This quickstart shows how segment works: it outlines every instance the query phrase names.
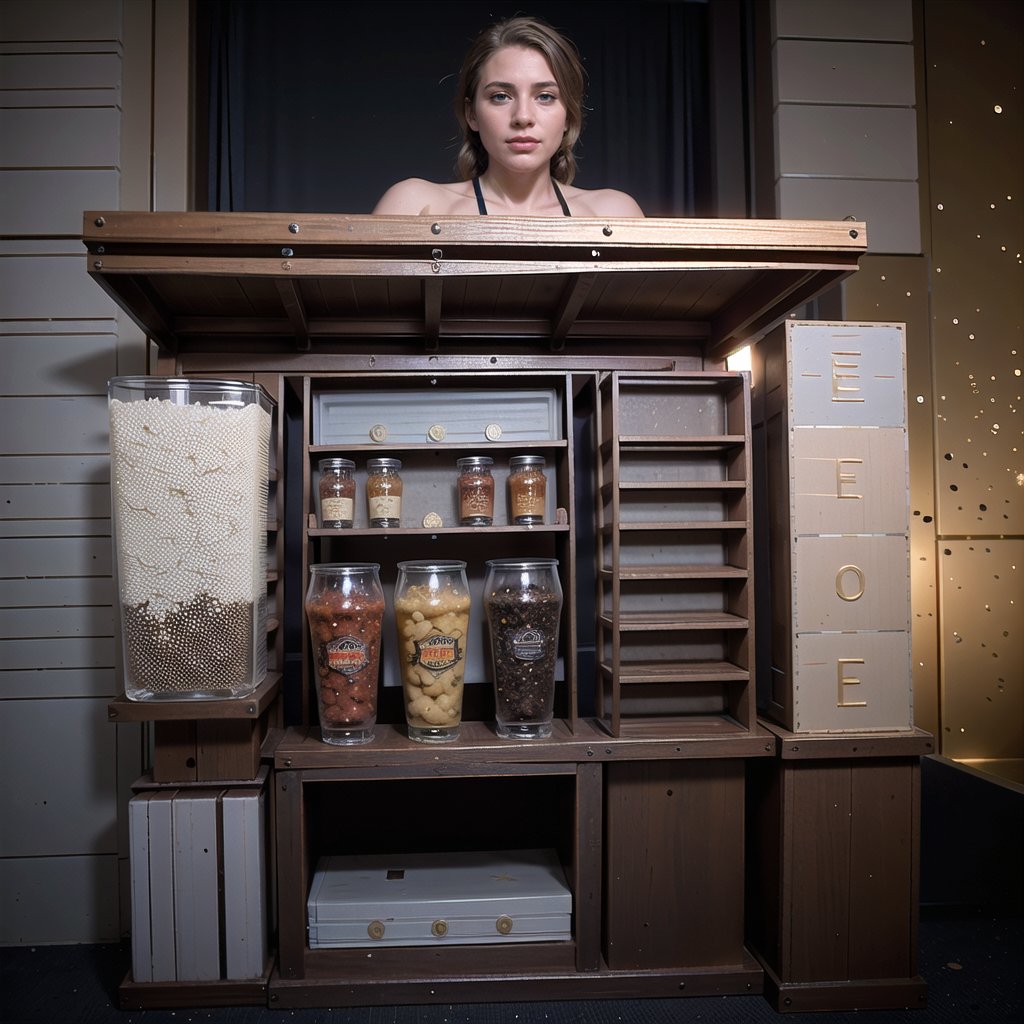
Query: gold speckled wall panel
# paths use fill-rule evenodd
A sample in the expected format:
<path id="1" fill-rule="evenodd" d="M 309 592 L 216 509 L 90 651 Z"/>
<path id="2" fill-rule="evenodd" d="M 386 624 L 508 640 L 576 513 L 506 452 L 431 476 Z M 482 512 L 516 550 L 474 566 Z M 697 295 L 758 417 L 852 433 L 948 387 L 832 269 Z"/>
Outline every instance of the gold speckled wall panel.
<path id="1" fill-rule="evenodd" d="M 924 60 L 928 99 L 927 116 L 933 360 L 941 663 L 941 752 L 953 758 L 1024 758 L 1024 586 L 1020 564 L 1024 553 L 1024 413 L 1022 409 L 1024 346 L 1024 4 L 989 1 L 975 4 L 924 3 Z"/>
<path id="2" fill-rule="evenodd" d="M 939 557 L 942 574 L 942 638 L 944 679 L 942 718 L 943 724 L 942 753 L 956 759 L 1011 759 L 1020 757 L 1020 737 L 1024 716 L 1024 646 L 1021 642 L 1021 613 L 1024 600 L 1024 540 L 992 540 L 979 538 L 942 541 Z"/>
<path id="3" fill-rule="evenodd" d="M 1024 274 L 1021 267 L 1024 230 L 1024 5 L 991 1 L 983 4 L 925 4 L 925 25 L 932 253 L 932 296 L 939 532 L 944 535 L 1024 535 L 1024 480 L 1022 460 L 1024 333 Z"/>

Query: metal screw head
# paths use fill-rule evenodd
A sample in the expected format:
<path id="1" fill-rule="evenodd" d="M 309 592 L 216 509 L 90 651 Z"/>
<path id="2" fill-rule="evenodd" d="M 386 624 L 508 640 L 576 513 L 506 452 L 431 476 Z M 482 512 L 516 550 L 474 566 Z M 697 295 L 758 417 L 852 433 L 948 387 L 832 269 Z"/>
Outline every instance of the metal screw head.
<path id="1" fill-rule="evenodd" d="M 439 260 L 443 258 L 443 251 L 438 248 L 434 248 L 431 253 L 432 259 Z"/>
<path id="2" fill-rule="evenodd" d="M 94 225 L 97 227 L 101 227 L 105 226 L 105 219 L 102 217 L 97 217 L 94 221 Z"/>
<path id="3" fill-rule="evenodd" d="M 289 247 L 283 247 L 281 251 L 281 256 L 288 258 L 293 257 L 294 253 L 293 249 Z"/>
<path id="4" fill-rule="evenodd" d="M 431 225 L 431 230 L 433 234 L 438 235 L 441 233 L 441 227 L 439 223 L 435 223 Z"/>
<path id="5" fill-rule="evenodd" d="M 854 239 L 858 238 L 859 234 L 856 229 L 851 229 L 849 232 L 850 238 Z"/>
<path id="6" fill-rule="evenodd" d="M 605 226 L 603 229 L 603 233 L 606 237 L 610 237 L 613 233 L 613 229 L 609 226 Z"/>
<path id="7" fill-rule="evenodd" d="M 288 229 L 290 233 L 295 234 L 299 233 L 300 228 L 298 224 L 293 222 L 288 225 Z"/>

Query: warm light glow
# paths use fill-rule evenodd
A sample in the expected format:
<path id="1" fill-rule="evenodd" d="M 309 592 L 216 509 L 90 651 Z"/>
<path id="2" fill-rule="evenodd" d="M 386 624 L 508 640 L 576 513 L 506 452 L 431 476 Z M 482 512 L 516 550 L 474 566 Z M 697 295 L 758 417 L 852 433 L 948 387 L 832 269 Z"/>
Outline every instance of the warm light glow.
<path id="1" fill-rule="evenodd" d="M 727 357 L 726 363 L 728 371 L 750 371 L 752 367 L 751 358 L 751 350 L 750 346 L 745 346 Z"/>

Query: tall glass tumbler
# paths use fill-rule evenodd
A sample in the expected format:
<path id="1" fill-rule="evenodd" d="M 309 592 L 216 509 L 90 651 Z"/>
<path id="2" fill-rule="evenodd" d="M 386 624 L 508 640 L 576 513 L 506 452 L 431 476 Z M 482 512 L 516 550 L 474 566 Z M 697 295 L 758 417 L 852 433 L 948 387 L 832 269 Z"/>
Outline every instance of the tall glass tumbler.
<path id="1" fill-rule="evenodd" d="M 458 738 L 461 721 L 466 651 L 471 599 L 465 570 L 466 561 L 400 561 L 394 601 L 402 680 L 404 691 L 409 738 L 425 742 L 445 742 Z"/>
<path id="2" fill-rule="evenodd" d="M 555 676 L 562 597 L 556 558 L 488 560 L 484 592 L 484 604 L 489 627 L 495 695 L 497 735 L 505 738 L 542 739 L 551 736 L 555 689 Z"/>
<path id="3" fill-rule="evenodd" d="M 379 576 L 379 563 L 346 564 L 321 563 L 310 565 L 310 580 L 305 599 L 305 609 L 311 637 L 314 684 L 316 688 L 322 740 L 327 743 L 345 745 L 369 742 L 373 737 L 376 721 L 381 632 L 385 603 Z"/>
<path id="4" fill-rule="evenodd" d="M 116 570 L 121 611 L 125 693 L 131 700 L 240 698 L 252 693 L 267 671 L 267 604 L 266 543 L 269 458 L 273 403 L 259 384 L 232 381 L 134 376 L 113 378 L 108 382 L 112 505 Z"/>

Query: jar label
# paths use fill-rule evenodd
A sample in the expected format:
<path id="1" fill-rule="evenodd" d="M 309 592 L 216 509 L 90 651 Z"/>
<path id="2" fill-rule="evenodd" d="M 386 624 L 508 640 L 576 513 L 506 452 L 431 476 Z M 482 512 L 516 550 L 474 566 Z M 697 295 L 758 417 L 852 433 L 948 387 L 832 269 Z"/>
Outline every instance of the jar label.
<path id="1" fill-rule="evenodd" d="M 455 666 L 463 657 L 457 637 L 446 635 L 437 635 L 422 641 L 415 641 L 412 663 L 421 665 L 433 674 L 439 674 Z"/>
<path id="2" fill-rule="evenodd" d="M 401 495 L 383 495 L 370 497 L 368 500 L 370 519 L 399 519 L 401 511 Z"/>
<path id="3" fill-rule="evenodd" d="M 512 639 L 512 649 L 514 657 L 518 660 L 530 662 L 541 660 L 545 654 L 548 638 L 542 631 L 532 628 L 527 628 L 514 635 Z"/>
<path id="4" fill-rule="evenodd" d="M 322 499 L 322 520 L 327 521 L 352 521 L 354 512 L 354 500 L 349 497 L 332 497 Z"/>
<path id="5" fill-rule="evenodd" d="M 344 636 L 333 640 L 324 645 L 327 657 L 327 664 L 330 669 L 346 676 L 352 676 L 356 675 L 367 667 L 370 659 L 367 645 L 356 637 Z"/>
<path id="6" fill-rule="evenodd" d="M 483 516 L 493 516 L 493 490 L 489 490 L 482 486 L 468 487 L 462 490 L 460 497 L 460 513 L 462 517 Z"/>

